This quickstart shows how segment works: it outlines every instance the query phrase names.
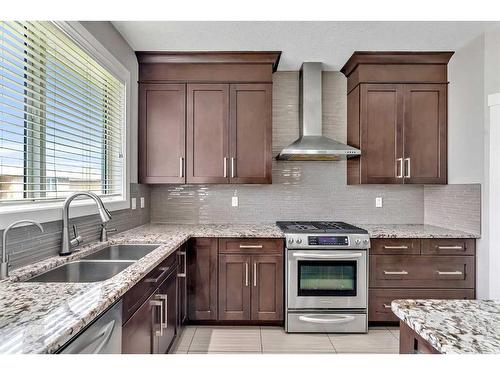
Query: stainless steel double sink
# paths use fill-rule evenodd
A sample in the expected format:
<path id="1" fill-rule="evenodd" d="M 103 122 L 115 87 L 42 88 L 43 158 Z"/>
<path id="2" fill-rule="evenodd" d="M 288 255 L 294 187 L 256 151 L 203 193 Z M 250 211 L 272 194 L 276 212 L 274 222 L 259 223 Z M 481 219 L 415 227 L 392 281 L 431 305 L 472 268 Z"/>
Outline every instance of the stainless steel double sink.
<path id="1" fill-rule="evenodd" d="M 37 282 L 46 283 L 50 282 L 71 283 L 85 283 L 103 281 L 108 279 L 119 273 L 138 260 L 159 247 L 159 245 L 122 244 L 109 246 L 86 256 L 76 261 L 70 262 L 27 280 L 22 282 Z"/>

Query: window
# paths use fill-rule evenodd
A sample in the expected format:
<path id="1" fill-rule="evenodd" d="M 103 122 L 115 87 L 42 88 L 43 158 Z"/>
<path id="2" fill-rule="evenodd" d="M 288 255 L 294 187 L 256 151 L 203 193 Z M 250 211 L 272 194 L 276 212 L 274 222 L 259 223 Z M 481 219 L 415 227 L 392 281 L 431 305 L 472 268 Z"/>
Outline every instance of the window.
<path id="1" fill-rule="evenodd" d="M 91 191 L 101 196 L 122 197 L 124 190 L 124 176 L 125 164 L 123 155 L 125 130 L 125 85 L 51 22 L 2 22 L 0 24 L 0 203 L 17 202 L 29 202 L 62 199 L 76 191 Z"/>

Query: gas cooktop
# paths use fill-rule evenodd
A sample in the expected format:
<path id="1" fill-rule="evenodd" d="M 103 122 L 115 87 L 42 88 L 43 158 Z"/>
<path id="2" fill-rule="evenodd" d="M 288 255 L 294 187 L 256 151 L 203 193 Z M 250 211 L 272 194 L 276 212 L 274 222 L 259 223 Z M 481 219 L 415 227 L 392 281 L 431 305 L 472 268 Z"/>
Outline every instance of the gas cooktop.
<path id="1" fill-rule="evenodd" d="M 344 234 L 365 234 L 368 232 L 363 229 L 344 222 L 328 221 L 279 221 L 275 223 L 283 232 L 288 233 L 321 233 Z"/>

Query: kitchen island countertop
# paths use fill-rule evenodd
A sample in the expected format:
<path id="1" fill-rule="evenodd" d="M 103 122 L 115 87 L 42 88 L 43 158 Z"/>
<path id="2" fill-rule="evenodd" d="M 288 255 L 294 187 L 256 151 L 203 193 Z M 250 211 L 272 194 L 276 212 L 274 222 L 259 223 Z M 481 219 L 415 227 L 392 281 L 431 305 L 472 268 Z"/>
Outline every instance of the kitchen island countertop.
<path id="1" fill-rule="evenodd" d="M 392 302 L 391 308 L 395 315 L 439 352 L 444 354 L 485 353 L 500 353 L 500 301 L 493 300 L 396 300 Z"/>

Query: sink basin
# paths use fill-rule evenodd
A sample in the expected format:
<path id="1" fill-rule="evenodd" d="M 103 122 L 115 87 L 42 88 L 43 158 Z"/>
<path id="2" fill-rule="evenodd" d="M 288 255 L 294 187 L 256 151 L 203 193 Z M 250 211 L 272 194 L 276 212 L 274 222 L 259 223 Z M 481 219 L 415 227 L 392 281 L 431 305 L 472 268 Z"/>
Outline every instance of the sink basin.
<path id="1" fill-rule="evenodd" d="M 124 244 L 119 245 L 113 245 L 105 248 L 82 258 L 82 259 L 87 260 L 97 260 L 104 261 L 102 260 L 119 261 L 135 261 L 141 258 L 158 248 L 158 245 Z"/>
<path id="2" fill-rule="evenodd" d="M 23 282 L 46 282 L 75 283 L 96 282 L 106 280 L 114 276 L 132 264 L 134 261 L 109 261 L 105 262 L 99 261 L 86 261 L 80 260 L 65 264 L 61 266 L 27 280 Z"/>

